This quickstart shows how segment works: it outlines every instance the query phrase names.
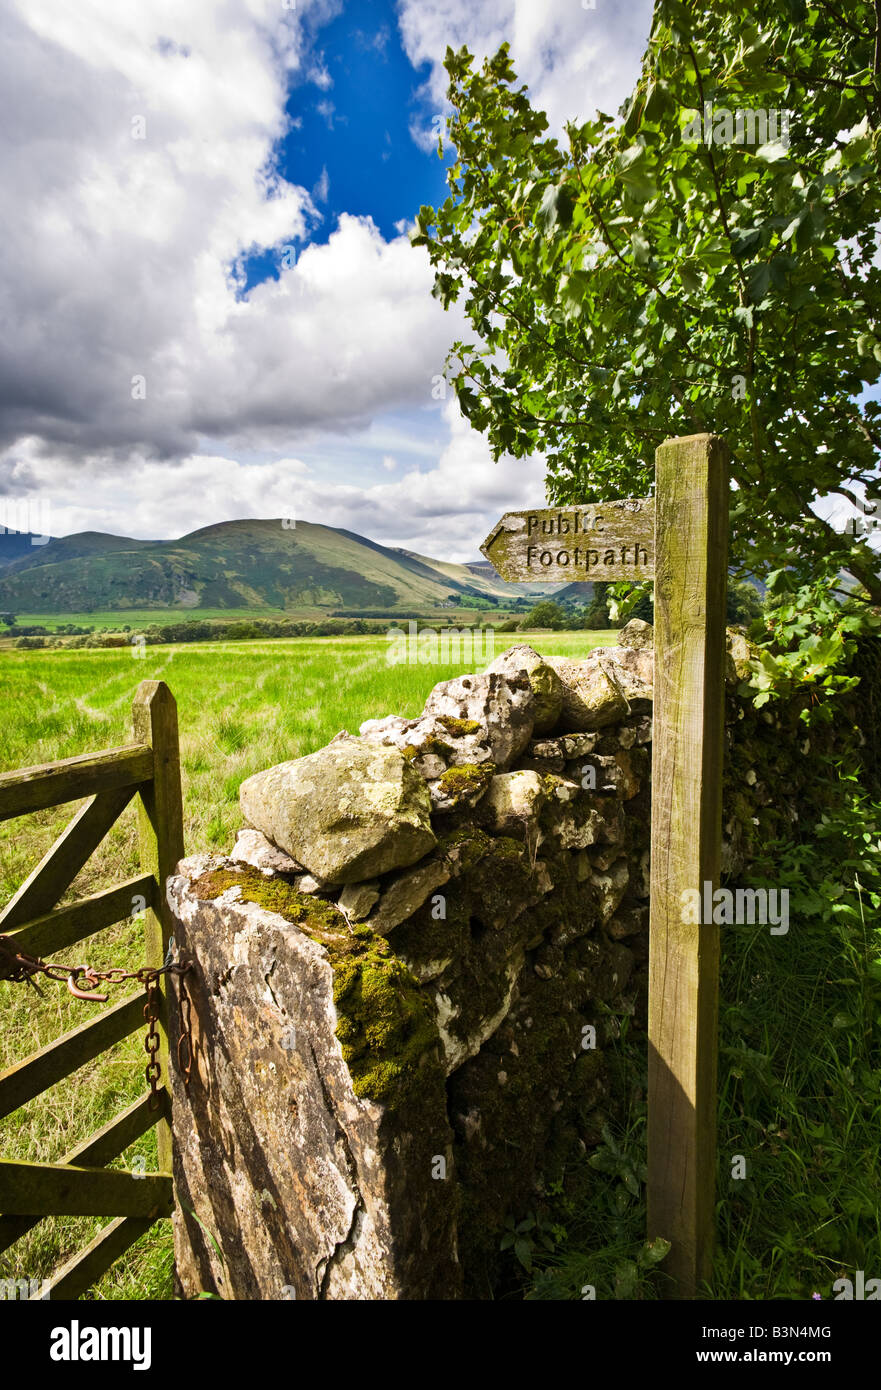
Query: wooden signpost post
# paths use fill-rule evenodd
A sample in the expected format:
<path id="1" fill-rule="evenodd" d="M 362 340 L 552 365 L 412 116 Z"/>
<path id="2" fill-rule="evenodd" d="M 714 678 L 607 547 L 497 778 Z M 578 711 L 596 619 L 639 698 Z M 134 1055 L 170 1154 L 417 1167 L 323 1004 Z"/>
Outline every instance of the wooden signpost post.
<path id="1" fill-rule="evenodd" d="M 657 450 L 655 497 L 505 514 L 480 549 L 505 580 L 539 582 L 655 580 L 649 997 L 648 1162 L 648 1236 L 668 1238 L 672 1246 L 662 1268 L 674 1279 L 677 1296 L 693 1297 L 711 1273 L 715 1166 L 719 929 L 713 922 L 684 920 L 683 904 L 696 888 L 702 902 L 711 901 L 720 874 L 728 508 L 728 452 L 722 440 L 709 434 L 665 441 Z"/>

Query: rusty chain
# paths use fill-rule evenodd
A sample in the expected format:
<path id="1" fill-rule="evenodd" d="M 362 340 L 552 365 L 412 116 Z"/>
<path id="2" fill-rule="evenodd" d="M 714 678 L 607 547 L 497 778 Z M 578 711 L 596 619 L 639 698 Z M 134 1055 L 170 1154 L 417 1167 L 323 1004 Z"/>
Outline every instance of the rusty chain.
<path id="1" fill-rule="evenodd" d="M 175 963 L 172 958 L 174 940 L 170 941 L 162 967 L 143 966 L 132 972 L 116 966 L 102 971 L 85 965 L 71 967 L 55 962 L 48 962 L 25 952 L 15 950 L 13 939 L 0 934 L 0 980 L 26 983 L 43 995 L 33 976 L 38 974 L 55 981 L 65 980 L 70 993 L 76 998 L 102 1003 L 107 1002 L 109 995 L 96 990 L 100 983 L 116 985 L 132 979 L 143 985 L 147 995 L 143 1012 L 148 1031 L 144 1043 L 149 1059 L 144 1073 L 150 1090 L 149 1109 L 156 1110 L 161 1105 L 160 1090 L 161 1068 L 158 1056 L 161 1040 L 158 1028 L 159 1011 L 158 982 L 163 973 L 179 976 L 181 1029 L 177 1044 L 177 1055 L 185 1089 L 189 1088 L 193 1054 L 191 1002 L 184 980 L 185 974 L 193 968 L 192 963 Z"/>

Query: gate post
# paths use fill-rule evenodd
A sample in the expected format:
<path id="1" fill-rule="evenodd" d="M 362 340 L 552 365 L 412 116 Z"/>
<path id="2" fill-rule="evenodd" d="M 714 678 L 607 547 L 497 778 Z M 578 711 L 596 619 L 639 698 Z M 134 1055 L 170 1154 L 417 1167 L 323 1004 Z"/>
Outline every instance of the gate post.
<path id="1" fill-rule="evenodd" d="M 141 868 L 156 879 L 156 902 L 147 908 L 145 936 L 146 944 L 145 965 L 162 967 L 173 930 L 174 918 L 166 896 L 166 881 L 184 855 L 177 703 L 164 681 L 146 680 L 139 685 L 133 706 L 133 727 L 136 740 L 152 747 L 154 760 L 153 779 L 140 789 L 138 814 Z M 167 976 L 161 976 L 159 983 L 159 1018 L 160 1048 L 158 1053 L 164 1094 L 164 1117 L 157 1125 L 158 1169 L 170 1173 L 172 1164 L 169 1069 Z"/>

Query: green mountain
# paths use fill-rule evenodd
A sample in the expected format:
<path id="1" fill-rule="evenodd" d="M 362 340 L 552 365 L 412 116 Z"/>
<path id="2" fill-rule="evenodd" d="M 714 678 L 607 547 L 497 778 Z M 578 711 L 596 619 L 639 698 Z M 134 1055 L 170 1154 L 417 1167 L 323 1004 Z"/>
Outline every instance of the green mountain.
<path id="1" fill-rule="evenodd" d="M 418 611 L 453 605 L 464 595 L 511 600 L 525 595 L 533 586 L 509 585 L 500 579 L 398 549 L 387 548 L 352 532 L 299 521 L 289 530 L 278 520 L 241 520 L 203 528 L 174 541 L 142 541 L 90 531 L 57 539 L 10 560 L 0 568 L 0 609 L 36 614 L 136 609 L 286 609 Z"/>

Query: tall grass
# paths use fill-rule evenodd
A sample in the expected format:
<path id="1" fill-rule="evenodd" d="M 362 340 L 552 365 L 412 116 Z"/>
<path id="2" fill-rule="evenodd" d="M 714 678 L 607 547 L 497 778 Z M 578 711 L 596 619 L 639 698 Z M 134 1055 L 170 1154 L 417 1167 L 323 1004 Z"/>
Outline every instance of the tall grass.
<path id="1" fill-rule="evenodd" d="M 747 882 L 789 889 L 789 934 L 771 937 L 767 926 L 737 926 L 724 929 L 721 985 L 717 1210 L 718 1237 L 713 1279 L 702 1295 L 719 1300 L 832 1299 L 834 1281 L 862 1269 L 868 1278 L 881 1276 L 881 1043 L 881 805 L 862 793 L 852 774 L 841 767 L 829 767 L 830 782 L 845 782 L 848 793 L 841 808 L 804 829 L 801 841 L 767 845 L 767 864 L 756 864 Z M 663 1282 L 662 1272 L 640 1263 L 645 1219 L 645 1047 L 626 1038 L 626 1026 L 613 1060 L 613 1092 L 624 1100 L 622 1115 L 590 1162 L 612 1178 L 603 1194 L 588 1205 L 551 1193 L 548 1201 L 562 1235 L 531 1284 L 529 1298 L 579 1299 L 584 1285 L 595 1285 L 597 1297 L 656 1298 Z"/>

